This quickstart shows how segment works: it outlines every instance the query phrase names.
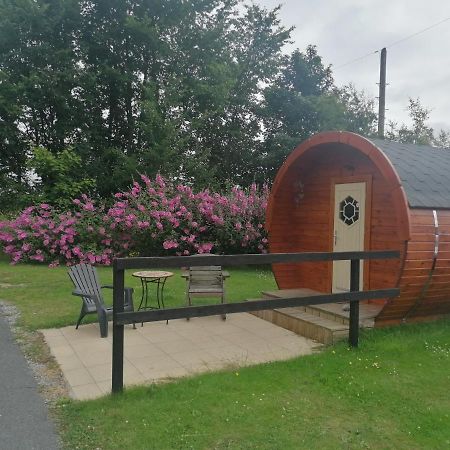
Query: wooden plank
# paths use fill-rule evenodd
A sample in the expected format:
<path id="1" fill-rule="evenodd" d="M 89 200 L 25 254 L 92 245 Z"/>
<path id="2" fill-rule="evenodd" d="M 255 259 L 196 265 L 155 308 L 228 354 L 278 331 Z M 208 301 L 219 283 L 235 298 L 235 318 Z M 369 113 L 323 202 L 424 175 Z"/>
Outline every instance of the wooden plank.
<path id="1" fill-rule="evenodd" d="M 415 233 L 419 233 L 433 235 L 433 237 L 435 233 L 435 229 L 434 224 L 425 225 L 421 224 L 417 224 L 413 223 L 411 227 L 412 232 Z"/>
<path id="2" fill-rule="evenodd" d="M 357 301 L 398 296 L 400 291 L 397 289 L 381 289 L 377 290 L 317 295 L 312 296 L 264 300 L 254 300 L 245 302 L 183 307 L 175 308 L 150 310 L 135 312 L 124 312 L 118 313 L 116 323 L 121 325 L 130 324 L 137 322 L 148 322 L 183 318 L 200 317 L 214 315 L 219 315 L 262 310 L 330 303 L 336 303 L 346 301 Z"/>
<path id="3" fill-rule="evenodd" d="M 113 262 L 113 332 L 112 355 L 112 393 L 119 393 L 123 391 L 123 370 L 124 348 L 124 325 L 119 322 L 120 314 L 123 314 L 124 308 L 124 270 L 119 268 L 118 267 L 117 260 Z"/>
<path id="4" fill-rule="evenodd" d="M 408 254 L 410 253 L 422 251 L 433 251 L 434 253 L 434 239 L 433 241 L 425 242 L 412 241 L 408 243 Z"/>
<path id="5" fill-rule="evenodd" d="M 438 255 L 438 258 L 436 262 L 436 267 L 439 268 L 445 269 L 446 268 L 450 269 L 450 259 L 446 259 L 440 258 Z M 449 272 L 450 274 L 450 271 Z"/>
<path id="6" fill-rule="evenodd" d="M 434 256 L 434 250 L 424 251 L 410 251 L 408 250 L 407 256 L 407 260 L 420 260 L 418 261 L 427 260 L 432 260 Z"/>
<path id="7" fill-rule="evenodd" d="M 413 221 L 414 225 L 426 225 L 433 226 L 434 229 L 434 220 L 432 215 L 428 215 L 430 216 L 416 216 L 412 218 L 412 223 Z"/>
<path id="8" fill-rule="evenodd" d="M 201 258 L 193 256 L 178 257 L 180 256 L 153 257 L 117 258 L 114 260 L 118 270 L 127 269 L 173 267 L 208 265 L 233 266 L 250 265 L 254 264 L 259 265 L 290 262 L 321 261 L 331 261 L 357 259 L 393 259 L 399 257 L 399 252 L 389 250 L 383 251 L 362 252 L 337 252 L 333 253 L 325 252 L 293 253 L 284 253 L 225 255 L 206 255 Z"/>
<path id="9" fill-rule="evenodd" d="M 414 242 L 426 242 L 431 243 L 434 245 L 436 239 L 434 231 L 433 233 L 421 233 L 413 231 L 411 234 L 411 243 Z"/>
<path id="10" fill-rule="evenodd" d="M 439 274 L 434 271 L 430 280 L 430 271 L 424 271 L 419 275 L 411 275 L 404 270 L 401 282 L 402 286 L 403 285 L 415 284 L 422 285 L 429 280 L 433 283 L 450 282 L 449 273 Z"/>
<path id="11" fill-rule="evenodd" d="M 412 269 L 406 268 L 403 271 L 402 279 L 406 279 L 414 277 L 417 277 L 428 276 L 430 272 L 430 267 L 423 267 L 421 268 Z"/>

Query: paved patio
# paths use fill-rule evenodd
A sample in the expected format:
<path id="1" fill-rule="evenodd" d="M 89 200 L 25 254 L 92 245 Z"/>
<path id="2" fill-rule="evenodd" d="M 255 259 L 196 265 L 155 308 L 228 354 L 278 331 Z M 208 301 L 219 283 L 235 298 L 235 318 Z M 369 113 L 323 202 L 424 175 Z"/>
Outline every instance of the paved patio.
<path id="1" fill-rule="evenodd" d="M 125 385 L 143 384 L 163 381 L 207 371 L 211 371 L 291 358 L 312 353 L 320 344 L 246 313 L 230 314 L 225 322 L 216 316 L 192 319 L 188 321 L 182 319 L 165 322 L 138 324 L 136 331 L 130 326 L 125 326 L 125 342 L 124 381 Z M 111 388 L 111 352 L 112 342 L 111 323 L 108 338 L 100 339 L 98 323 L 81 326 L 76 331 L 74 326 L 57 329 L 42 330 L 45 339 L 62 370 L 70 388 L 71 396 L 76 399 L 94 398 L 110 392 Z"/>

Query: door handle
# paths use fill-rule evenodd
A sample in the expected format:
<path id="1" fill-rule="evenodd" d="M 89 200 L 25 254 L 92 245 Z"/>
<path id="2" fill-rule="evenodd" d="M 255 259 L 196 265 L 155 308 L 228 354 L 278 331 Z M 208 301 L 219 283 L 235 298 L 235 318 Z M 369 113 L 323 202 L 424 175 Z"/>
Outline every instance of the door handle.
<path id="1" fill-rule="evenodd" d="M 334 236 L 334 246 L 336 246 L 337 242 L 337 232 L 335 229 L 334 233 L 333 238 Z"/>

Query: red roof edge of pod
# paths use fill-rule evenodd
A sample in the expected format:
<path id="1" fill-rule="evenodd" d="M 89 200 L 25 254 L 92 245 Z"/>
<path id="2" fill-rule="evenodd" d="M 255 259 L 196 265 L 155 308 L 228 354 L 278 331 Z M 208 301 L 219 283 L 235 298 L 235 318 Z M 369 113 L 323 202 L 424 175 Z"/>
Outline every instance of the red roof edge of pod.
<path id="1" fill-rule="evenodd" d="M 285 175 L 294 162 L 298 160 L 305 152 L 319 145 L 324 144 L 340 143 L 345 144 L 366 155 L 373 163 L 393 188 L 391 192 L 394 204 L 398 213 L 397 217 L 399 234 L 403 240 L 409 240 L 411 235 L 410 228 L 410 218 L 408 201 L 399 176 L 395 168 L 385 154 L 375 145 L 368 139 L 355 133 L 344 131 L 331 131 L 317 134 L 304 141 L 293 150 L 287 158 L 279 170 L 275 178 L 269 197 L 266 213 L 266 222 L 265 227 L 267 231 L 270 231 L 275 204 L 278 190 L 281 185 Z"/>

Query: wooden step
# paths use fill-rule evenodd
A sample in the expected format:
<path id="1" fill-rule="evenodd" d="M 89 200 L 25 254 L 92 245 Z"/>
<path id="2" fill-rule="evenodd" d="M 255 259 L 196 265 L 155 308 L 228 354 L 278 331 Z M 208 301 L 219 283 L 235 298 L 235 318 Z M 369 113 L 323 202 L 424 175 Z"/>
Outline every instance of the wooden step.
<path id="1" fill-rule="evenodd" d="M 342 324 L 349 325 L 349 315 L 341 315 L 335 312 L 319 307 L 323 305 L 317 305 L 317 308 L 315 305 L 305 306 L 305 311 L 312 315 L 322 317 L 322 318 Z M 345 305 L 339 305 L 341 309 Z"/>
<path id="2" fill-rule="evenodd" d="M 331 344 L 337 341 L 348 337 L 349 321 L 349 311 L 343 311 L 343 304 L 323 304 L 321 305 L 316 305 L 261 311 L 253 313 L 257 316 L 303 336 L 313 339 L 325 344 Z M 307 288 L 300 288 L 298 289 L 288 289 L 262 292 L 262 296 L 267 299 L 274 298 L 303 297 L 324 294 Z M 374 327 L 374 319 L 382 307 L 381 305 L 371 304 L 360 304 L 360 327 Z"/>
<path id="3" fill-rule="evenodd" d="M 319 295 L 323 295 L 323 293 L 318 291 L 307 288 L 297 288 L 293 289 L 285 289 L 269 291 L 262 291 L 262 297 L 266 299 L 275 298 L 303 297 L 310 296 Z"/>
<path id="4" fill-rule="evenodd" d="M 321 317 L 336 321 L 336 322 L 349 325 L 349 316 L 350 314 L 349 309 L 345 310 L 344 308 L 344 304 L 340 303 L 330 303 L 326 304 L 305 306 L 307 312 L 314 315 L 318 315 Z M 359 314 L 360 326 L 366 328 L 370 328 L 374 327 L 374 319 L 380 312 L 383 307 L 383 305 L 379 303 L 374 303 L 360 302 Z"/>
<path id="5" fill-rule="evenodd" d="M 296 308 L 286 308 L 280 309 L 259 311 L 253 312 L 254 315 L 305 337 L 315 340 L 324 344 L 333 344 L 339 340 L 348 338 L 348 326 L 307 312 L 301 307 Z"/>

